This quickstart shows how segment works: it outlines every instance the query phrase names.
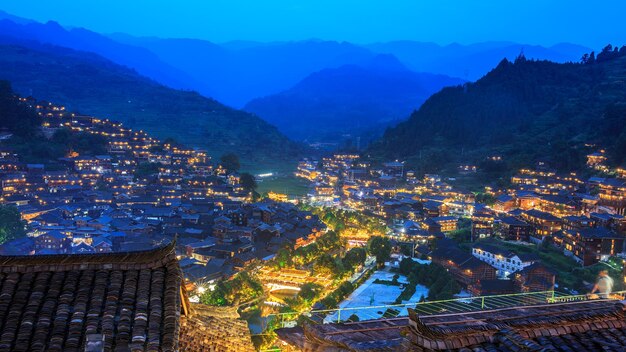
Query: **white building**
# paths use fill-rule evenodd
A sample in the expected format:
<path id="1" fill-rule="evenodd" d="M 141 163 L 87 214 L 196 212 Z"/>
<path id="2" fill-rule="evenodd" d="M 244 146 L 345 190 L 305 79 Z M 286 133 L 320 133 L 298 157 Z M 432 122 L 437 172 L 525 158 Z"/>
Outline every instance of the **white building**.
<path id="1" fill-rule="evenodd" d="M 501 277 L 507 277 L 512 273 L 519 271 L 533 264 L 539 260 L 534 254 L 517 254 L 511 251 L 502 249 L 486 244 L 478 244 L 473 247 L 472 252 L 473 256 L 482 261 L 485 262 L 493 267 L 497 270 L 497 275 Z"/>

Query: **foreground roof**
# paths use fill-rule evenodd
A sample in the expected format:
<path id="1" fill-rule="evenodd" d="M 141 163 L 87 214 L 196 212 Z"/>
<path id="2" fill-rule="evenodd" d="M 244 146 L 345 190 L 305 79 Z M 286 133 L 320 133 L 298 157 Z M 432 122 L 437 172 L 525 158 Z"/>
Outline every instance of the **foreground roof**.
<path id="1" fill-rule="evenodd" d="M 214 329 L 207 329 L 205 325 L 210 323 L 190 305 L 182 284 L 183 278 L 172 243 L 145 251 L 90 254 L 21 256 L 0 256 L 0 350 L 25 351 L 224 351 L 229 349 L 219 348 L 214 338 L 217 330 L 224 328 L 222 323 L 237 334 L 247 335 L 240 350 L 245 351 L 252 348 L 247 330 L 228 322 L 237 318 L 212 319 Z M 189 331 L 188 326 L 193 326 L 194 339 L 207 342 L 200 348 L 190 347 L 191 338 L 181 332 Z"/>
<path id="2" fill-rule="evenodd" d="M 182 276 L 175 257 L 172 244 L 147 251 L 104 254 L 55 255 L 27 256 L 0 256 L 0 321 L 2 332 L 0 339 L 0 350 L 13 350 L 17 351 L 38 350 L 56 351 L 85 350 L 88 339 L 108 350 L 142 350 L 155 351 L 176 349 L 178 345 L 178 324 L 181 308 L 180 287 Z"/>
<path id="3" fill-rule="evenodd" d="M 624 318 L 624 302 L 613 300 L 592 301 L 562 303 L 508 308 L 474 312 L 419 316 L 413 310 L 409 310 L 409 317 L 374 320 L 352 323 L 317 325 L 306 325 L 302 328 L 288 328 L 276 330 L 280 340 L 300 350 L 307 351 L 433 351 L 441 350 L 458 351 L 626 351 L 626 322 Z"/>

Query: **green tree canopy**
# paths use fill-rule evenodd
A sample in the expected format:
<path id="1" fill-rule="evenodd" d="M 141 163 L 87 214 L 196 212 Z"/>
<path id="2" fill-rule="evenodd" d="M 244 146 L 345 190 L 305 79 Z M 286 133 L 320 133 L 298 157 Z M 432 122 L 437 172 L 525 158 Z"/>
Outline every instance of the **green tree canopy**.
<path id="1" fill-rule="evenodd" d="M 329 231 L 321 236 L 316 241 L 320 250 L 325 251 L 330 251 L 339 248 L 341 245 L 341 238 L 337 232 L 333 231 Z"/>
<path id="2" fill-rule="evenodd" d="M 155 174 L 159 172 L 159 164 L 155 163 L 144 162 L 139 164 L 136 169 L 135 172 L 134 176 L 137 178 L 141 178 L 149 176 Z"/>
<path id="3" fill-rule="evenodd" d="M 343 259 L 343 264 L 345 268 L 352 271 L 358 266 L 364 264 L 366 259 L 366 250 L 360 247 L 356 247 L 349 250 L 346 254 Z"/>
<path id="4" fill-rule="evenodd" d="M 232 153 L 227 153 L 223 155 L 222 155 L 220 159 L 220 165 L 224 168 L 230 173 L 238 171 L 240 168 L 240 163 L 239 158 L 236 154 Z"/>
<path id="5" fill-rule="evenodd" d="M 314 271 L 316 274 L 335 277 L 341 274 L 343 270 L 342 271 L 341 263 L 329 254 L 324 254 L 318 258 L 314 265 Z"/>
<path id="6" fill-rule="evenodd" d="M 6 128 L 13 133 L 21 137 L 32 137 L 36 135 L 41 122 L 39 117 L 34 110 L 26 105 L 19 102 L 14 93 L 9 82 L 8 81 L 0 80 L 0 127 Z"/>
<path id="7" fill-rule="evenodd" d="M 368 241 L 368 246 L 367 244 L 368 251 L 371 255 L 376 257 L 376 261 L 379 266 L 384 265 L 385 262 L 390 259 L 391 251 L 391 244 L 388 238 L 380 236 L 372 236 Z"/>
<path id="8" fill-rule="evenodd" d="M 286 248 L 282 248 L 277 251 L 277 252 L 275 256 L 274 261 L 278 268 L 283 268 L 288 267 L 292 265 L 292 253 Z"/>
<path id="9" fill-rule="evenodd" d="M 229 304 L 229 303 L 226 297 L 228 290 L 224 283 L 220 281 L 216 285 L 213 290 L 208 290 L 200 297 L 200 301 L 204 304 L 212 306 L 225 306 Z"/>
<path id="10" fill-rule="evenodd" d="M 309 301 L 313 300 L 318 295 L 322 288 L 320 285 L 313 283 L 305 283 L 305 284 L 301 286 L 299 294 L 298 294 L 301 299 Z"/>
<path id="11" fill-rule="evenodd" d="M 257 187 L 257 183 L 255 178 L 252 174 L 248 173 L 242 173 L 240 176 L 240 183 L 243 188 L 248 192 L 253 192 L 255 191 Z"/>
<path id="12" fill-rule="evenodd" d="M 25 222 L 21 219 L 21 215 L 19 211 L 15 206 L 9 205 L 0 205 L 0 244 L 14 240 L 25 236 Z"/>
<path id="13" fill-rule="evenodd" d="M 67 128 L 62 128 L 57 130 L 52 137 L 51 141 L 60 146 L 66 152 L 70 150 L 78 152 L 81 154 L 86 154 L 97 155 L 106 153 L 106 147 L 108 142 L 105 136 L 83 132 L 73 132 Z"/>

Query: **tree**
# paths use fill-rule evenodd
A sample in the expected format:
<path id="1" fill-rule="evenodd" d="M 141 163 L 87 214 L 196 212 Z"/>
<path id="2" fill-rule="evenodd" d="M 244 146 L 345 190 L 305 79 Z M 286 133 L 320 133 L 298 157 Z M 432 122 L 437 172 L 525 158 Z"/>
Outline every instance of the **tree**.
<path id="1" fill-rule="evenodd" d="M 301 286 L 298 296 L 303 300 L 308 301 L 312 301 L 319 293 L 322 287 L 320 285 L 313 283 L 306 283 Z"/>
<path id="2" fill-rule="evenodd" d="M 0 80 L 0 127 L 7 129 L 16 135 L 21 137 L 30 138 L 34 137 L 38 132 L 38 128 L 41 123 L 41 119 L 34 110 L 27 105 L 21 103 L 17 100 L 9 82 L 8 81 Z"/>
<path id="3" fill-rule="evenodd" d="M 105 136 L 83 132 L 79 132 L 77 133 L 72 131 L 68 128 L 60 128 L 52 136 L 51 141 L 58 145 L 64 152 L 70 151 L 75 151 L 81 154 L 87 154 L 96 155 L 105 153 L 108 142 Z"/>
<path id="4" fill-rule="evenodd" d="M 220 159 L 220 163 L 222 167 L 228 171 L 230 173 L 238 171 L 240 167 L 240 164 L 239 159 L 237 155 L 233 153 L 227 153 L 223 155 L 222 155 Z"/>
<path id="5" fill-rule="evenodd" d="M 172 137 L 167 137 L 166 139 L 165 137 L 164 144 L 175 145 L 179 143 Z"/>
<path id="6" fill-rule="evenodd" d="M 302 246 L 296 249 L 291 257 L 292 260 L 295 265 L 303 265 L 307 264 L 311 262 L 321 254 L 319 248 L 318 244 L 315 242 L 306 246 Z"/>
<path id="7" fill-rule="evenodd" d="M 589 59 L 589 55 L 590 54 L 587 53 L 583 54 L 583 55 L 581 59 L 581 63 L 583 64 L 587 64 Z"/>
<path id="8" fill-rule="evenodd" d="M 21 215 L 19 211 L 15 206 L 5 205 L 0 205 L 0 244 L 14 240 L 25 236 L 25 222 L 21 219 Z"/>
<path id="9" fill-rule="evenodd" d="M 316 242 L 320 250 L 325 251 L 330 251 L 335 249 L 341 245 L 341 238 L 336 231 L 329 231 L 318 238 Z"/>
<path id="10" fill-rule="evenodd" d="M 277 251 L 277 252 L 275 256 L 275 262 L 278 267 L 278 268 L 282 268 L 289 267 L 292 265 L 292 253 L 286 248 L 282 248 Z"/>
<path id="11" fill-rule="evenodd" d="M 467 227 L 463 227 L 453 231 L 448 234 L 448 237 L 454 239 L 456 242 L 461 243 L 465 243 L 470 242 L 473 240 L 471 234 L 471 228 Z"/>
<path id="12" fill-rule="evenodd" d="M 360 320 L 360 319 L 354 312 L 348 319 L 348 321 L 353 322 L 359 322 Z"/>
<path id="13" fill-rule="evenodd" d="M 481 162 L 480 162 L 479 166 L 482 171 L 486 173 L 493 174 L 502 174 L 502 173 L 507 171 L 509 169 L 508 168 L 505 162 L 501 161 L 495 161 L 491 159 L 486 159 Z"/>
<path id="14" fill-rule="evenodd" d="M 101 154 L 106 153 L 106 147 L 108 144 L 108 140 L 104 136 L 96 134 L 92 134 L 87 132 L 81 132 L 72 134 L 71 144 L 69 147 L 84 154 L 98 155 Z"/>
<path id="15" fill-rule="evenodd" d="M 391 251 L 391 244 L 388 238 L 380 236 L 372 236 L 368 241 L 367 249 L 370 254 L 376 257 L 376 262 L 379 266 L 383 266 L 386 261 L 390 259 Z"/>
<path id="16" fill-rule="evenodd" d="M 155 174 L 159 172 L 159 164 L 155 163 L 144 162 L 139 164 L 136 169 L 135 172 L 134 176 L 137 178 L 142 178 Z"/>
<path id="17" fill-rule="evenodd" d="M 484 193 L 476 193 L 475 196 L 476 202 L 488 205 L 492 205 L 494 204 L 496 199 L 492 194 Z"/>
<path id="18" fill-rule="evenodd" d="M 231 301 L 235 304 L 257 298 L 263 294 L 263 286 L 256 276 L 252 276 L 252 275 L 245 271 L 241 271 L 234 279 L 228 282 L 228 286 L 230 289 L 231 297 L 232 297 Z"/>
<path id="19" fill-rule="evenodd" d="M 324 254 L 315 262 L 314 269 L 315 273 L 321 275 L 327 276 L 331 276 L 335 277 L 341 274 L 342 270 L 341 265 L 329 254 Z"/>
<path id="20" fill-rule="evenodd" d="M 255 191 L 257 187 L 257 183 L 255 178 L 252 174 L 248 173 L 242 173 L 240 176 L 240 181 L 239 181 L 242 187 L 248 192 L 253 192 Z"/>
<path id="21" fill-rule="evenodd" d="M 152 153 L 163 153 L 164 151 L 164 147 L 161 145 L 154 145 L 150 147 L 149 150 Z"/>
<path id="22" fill-rule="evenodd" d="M 366 252 L 364 248 L 357 247 L 349 250 L 346 254 L 343 259 L 343 264 L 345 268 L 352 271 L 353 270 L 360 265 L 363 265 L 366 259 Z"/>
<path id="23" fill-rule="evenodd" d="M 200 297 L 200 301 L 204 304 L 214 306 L 225 306 L 229 304 L 229 303 L 226 297 L 228 291 L 224 283 L 221 281 L 214 286 L 213 290 L 208 290 Z"/>
<path id="24" fill-rule="evenodd" d="M 595 58 L 595 53 L 593 50 L 589 55 L 587 63 L 595 63 L 596 59 Z"/>

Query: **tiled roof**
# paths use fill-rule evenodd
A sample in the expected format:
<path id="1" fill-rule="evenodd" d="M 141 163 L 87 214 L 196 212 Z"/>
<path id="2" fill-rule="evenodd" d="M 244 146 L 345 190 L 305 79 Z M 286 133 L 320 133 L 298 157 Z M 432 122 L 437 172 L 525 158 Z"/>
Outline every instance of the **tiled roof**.
<path id="1" fill-rule="evenodd" d="M 622 238 L 622 236 L 606 228 L 600 227 L 598 228 L 586 228 L 578 231 L 583 238 Z"/>
<path id="2" fill-rule="evenodd" d="M 103 334 L 105 350 L 117 349 L 158 351 L 176 348 L 178 341 L 178 321 L 180 314 L 180 293 L 181 273 L 175 258 L 172 244 L 154 250 L 132 253 L 28 256 L 0 257 L 0 323 L 1 327 L 0 350 L 29 351 L 73 351 L 84 350 L 86 337 L 95 334 Z"/>
<path id="3" fill-rule="evenodd" d="M 499 196 L 495 199 L 499 202 L 504 203 L 514 200 L 515 199 L 511 196 L 506 194 L 504 194 Z"/>
<path id="4" fill-rule="evenodd" d="M 201 305 L 192 306 L 194 313 L 191 317 L 183 317 L 181 320 L 181 338 L 179 347 L 181 352 L 228 352 L 233 351 L 242 352 L 255 351 L 254 347 L 251 341 L 247 323 L 239 318 L 235 308 L 209 307 Z"/>
<path id="5" fill-rule="evenodd" d="M 373 320 L 351 323 L 316 325 L 306 325 L 302 328 L 288 328 L 275 330 L 280 339 L 286 343 L 305 351 L 434 351 L 441 350 L 470 352 L 501 351 L 626 351 L 626 322 L 624 318 L 624 303 L 613 300 L 591 301 L 541 305 L 462 313 L 452 313 L 428 316 L 419 316 L 411 309 L 409 317 Z"/>
<path id="6" fill-rule="evenodd" d="M 516 255 L 513 251 L 495 246 L 487 243 L 478 243 L 473 246 L 474 249 L 479 249 L 483 251 L 491 253 L 495 255 L 500 255 L 507 258 L 510 258 Z"/>
<path id="7" fill-rule="evenodd" d="M 85 351 L 86 341 L 103 341 L 104 351 L 202 351 L 202 349 L 188 348 L 190 341 L 211 340 L 207 348 L 213 347 L 212 351 L 223 351 L 214 340 L 217 332 L 225 330 L 247 342 L 242 345 L 248 348 L 251 344 L 247 328 L 242 330 L 240 321 L 226 321 L 198 313 L 189 307 L 182 283 L 182 273 L 175 256 L 174 242 L 167 245 L 144 251 L 95 254 L 19 256 L 0 256 L 0 351 Z"/>
<path id="8" fill-rule="evenodd" d="M 525 222 L 520 220 L 515 217 L 511 216 L 507 216 L 500 219 L 501 222 L 506 224 L 510 226 L 530 226 Z"/>
<path id="9" fill-rule="evenodd" d="M 531 217 L 540 219 L 548 221 L 559 221 L 561 220 L 557 217 L 549 213 L 540 211 L 535 209 L 531 209 L 526 211 L 526 214 Z"/>

